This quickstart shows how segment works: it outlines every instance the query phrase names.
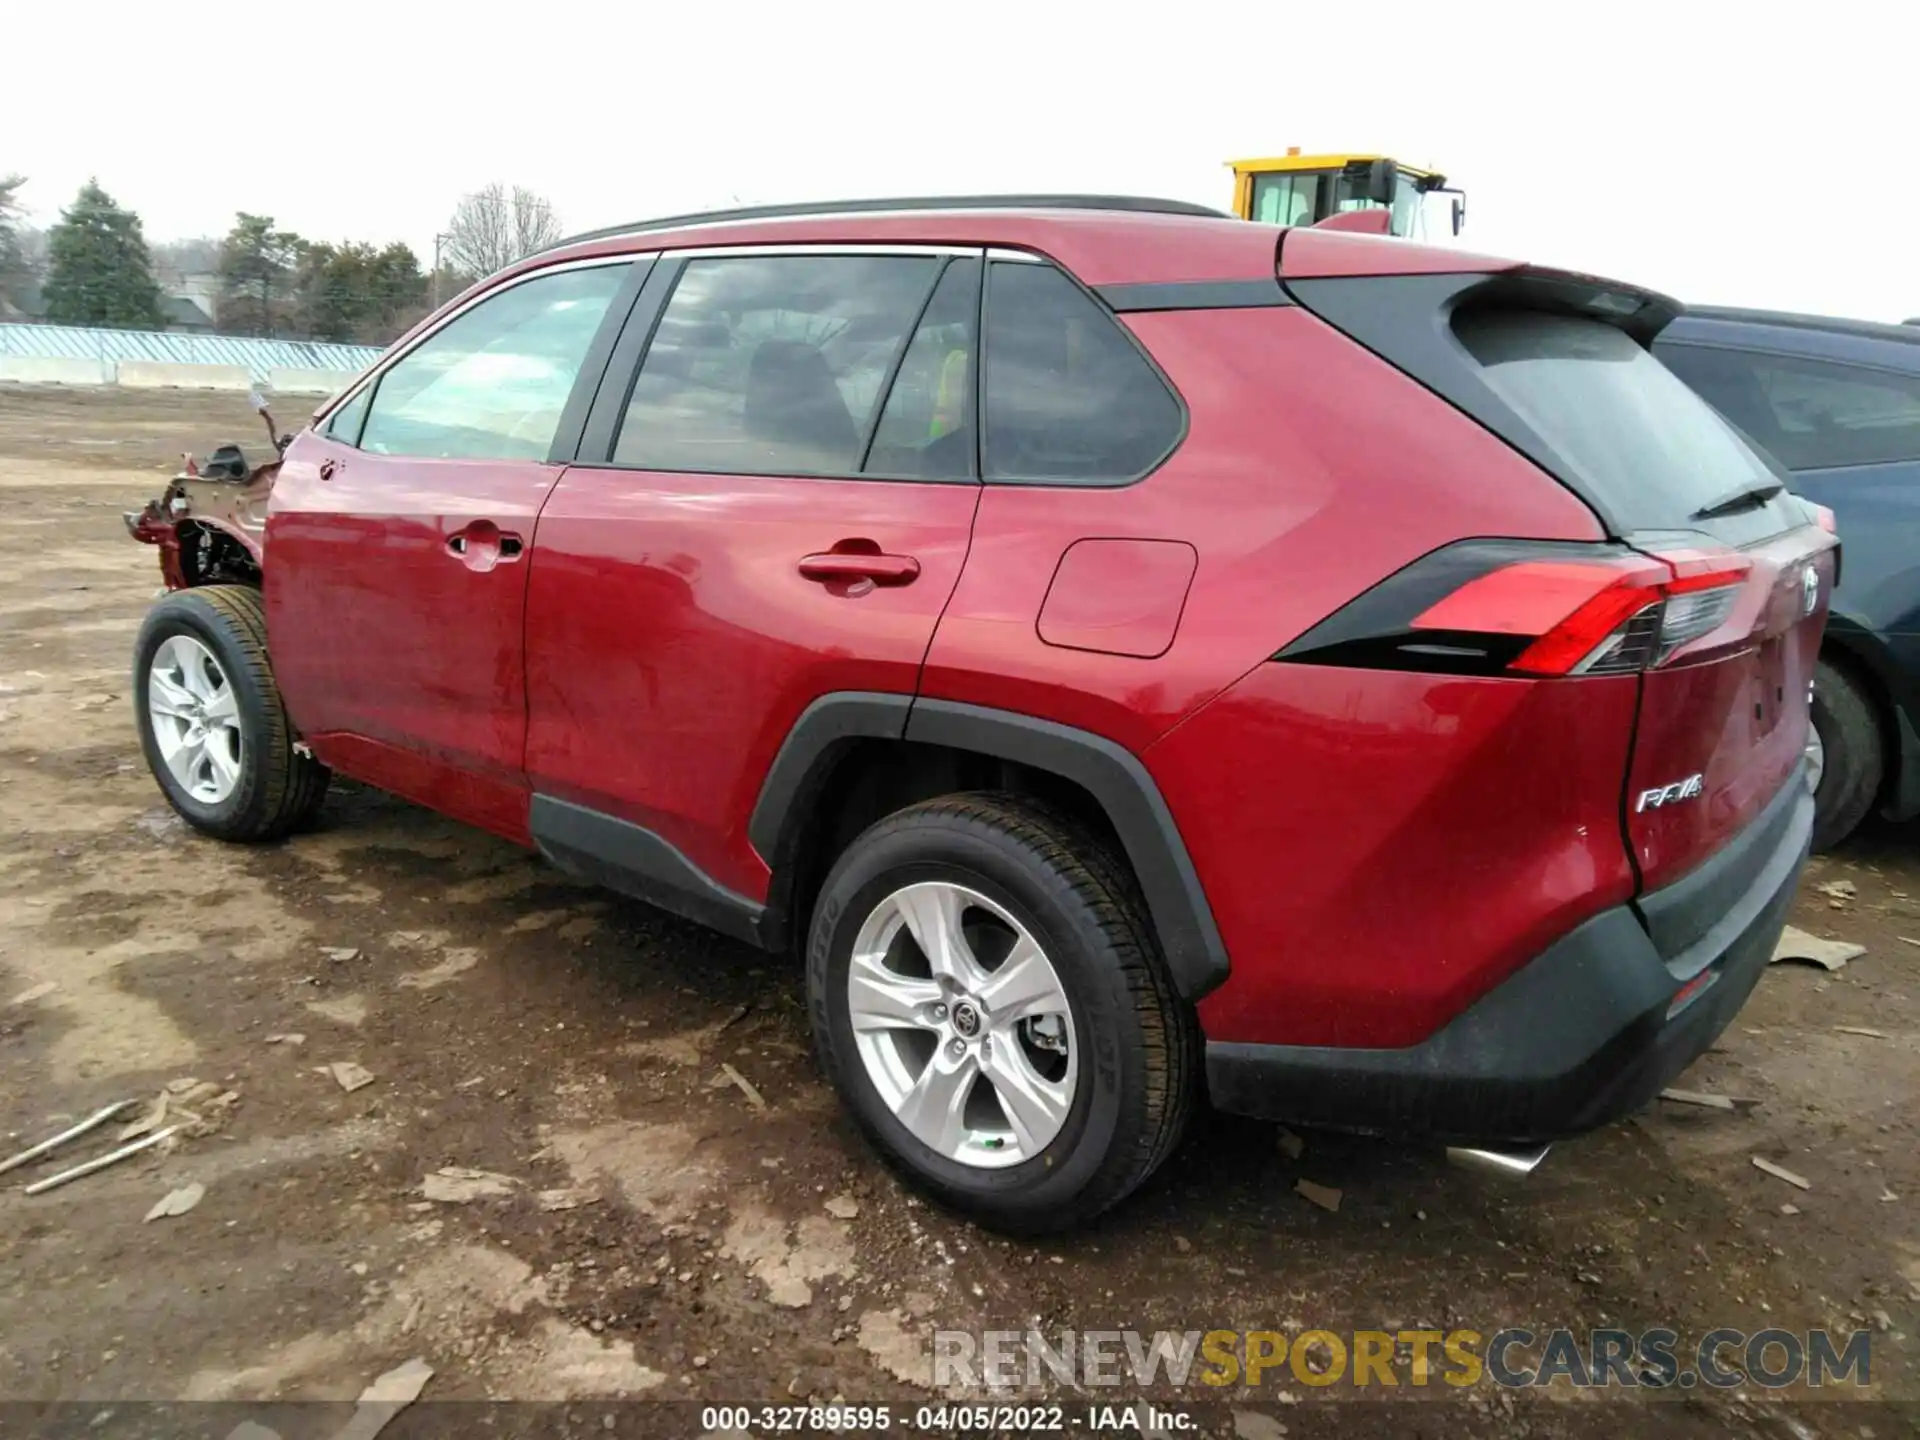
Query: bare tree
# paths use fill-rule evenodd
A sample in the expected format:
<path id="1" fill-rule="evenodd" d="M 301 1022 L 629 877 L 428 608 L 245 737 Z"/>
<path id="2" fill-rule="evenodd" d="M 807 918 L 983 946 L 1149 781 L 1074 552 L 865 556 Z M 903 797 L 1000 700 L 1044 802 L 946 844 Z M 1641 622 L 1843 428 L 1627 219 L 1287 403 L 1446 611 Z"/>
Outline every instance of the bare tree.
<path id="1" fill-rule="evenodd" d="M 510 190 L 497 182 L 463 198 L 456 208 L 444 234 L 442 253 L 446 264 L 455 271 L 474 278 L 483 277 L 557 242 L 561 237 L 560 224 L 548 200 L 518 185 Z"/>

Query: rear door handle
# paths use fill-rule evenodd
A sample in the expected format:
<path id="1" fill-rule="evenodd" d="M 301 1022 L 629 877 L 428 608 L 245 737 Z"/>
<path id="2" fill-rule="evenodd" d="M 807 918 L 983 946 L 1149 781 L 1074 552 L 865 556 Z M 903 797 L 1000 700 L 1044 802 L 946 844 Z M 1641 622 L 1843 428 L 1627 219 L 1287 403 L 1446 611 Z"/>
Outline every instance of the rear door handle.
<path id="1" fill-rule="evenodd" d="M 901 586 L 911 583 L 920 573 L 920 564 L 914 557 L 888 554 L 834 551 L 806 556 L 799 563 L 799 572 L 807 579 L 822 583 L 868 581 L 877 586 Z"/>

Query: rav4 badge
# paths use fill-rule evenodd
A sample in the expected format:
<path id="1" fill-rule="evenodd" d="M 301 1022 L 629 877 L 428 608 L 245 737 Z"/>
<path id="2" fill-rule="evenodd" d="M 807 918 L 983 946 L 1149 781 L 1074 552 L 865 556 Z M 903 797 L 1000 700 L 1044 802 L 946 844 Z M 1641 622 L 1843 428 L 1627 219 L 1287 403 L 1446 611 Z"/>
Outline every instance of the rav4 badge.
<path id="1" fill-rule="evenodd" d="M 1645 790 L 1640 793 L 1635 810 L 1641 812 L 1696 798 L 1703 793 L 1703 774 L 1697 773 L 1665 786 Z"/>

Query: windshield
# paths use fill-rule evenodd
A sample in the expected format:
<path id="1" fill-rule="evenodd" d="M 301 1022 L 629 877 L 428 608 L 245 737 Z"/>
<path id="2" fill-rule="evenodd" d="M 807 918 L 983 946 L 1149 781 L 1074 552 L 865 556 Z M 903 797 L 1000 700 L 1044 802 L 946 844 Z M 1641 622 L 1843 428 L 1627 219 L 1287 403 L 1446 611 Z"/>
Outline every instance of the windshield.
<path id="1" fill-rule="evenodd" d="M 1333 213 L 1389 208 L 1391 234 L 1419 239 L 1426 234 L 1424 196 L 1416 187 L 1412 176 L 1403 172 L 1397 173 L 1394 197 L 1388 208 L 1364 195 L 1365 178 L 1334 171 L 1296 171 L 1253 175 L 1250 219 L 1256 222 L 1292 226 L 1309 226 Z M 1331 194 L 1333 202 L 1330 209 L 1326 199 Z"/>

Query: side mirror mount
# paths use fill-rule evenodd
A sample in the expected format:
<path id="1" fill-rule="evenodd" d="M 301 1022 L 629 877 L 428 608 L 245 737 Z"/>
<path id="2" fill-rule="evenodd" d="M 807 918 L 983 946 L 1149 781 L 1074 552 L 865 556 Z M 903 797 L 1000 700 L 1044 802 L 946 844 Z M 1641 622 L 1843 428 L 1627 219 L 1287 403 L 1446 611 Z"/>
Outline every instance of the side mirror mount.
<path id="1" fill-rule="evenodd" d="M 285 451 L 287 439 L 279 435 L 273 421 L 269 408 L 268 400 L 259 389 L 249 391 L 249 404 L 261 416 L 266 427 L 270 440 L 274 444 L 276 451 Z"/>
<path id="2" fill-rule="evenodd" d="M 1464 227 L 1466 210 L 1464 195 L 1456 194 L 1451 197 L 1451 228 L 1453 236 L 1458 237 Z"/>

